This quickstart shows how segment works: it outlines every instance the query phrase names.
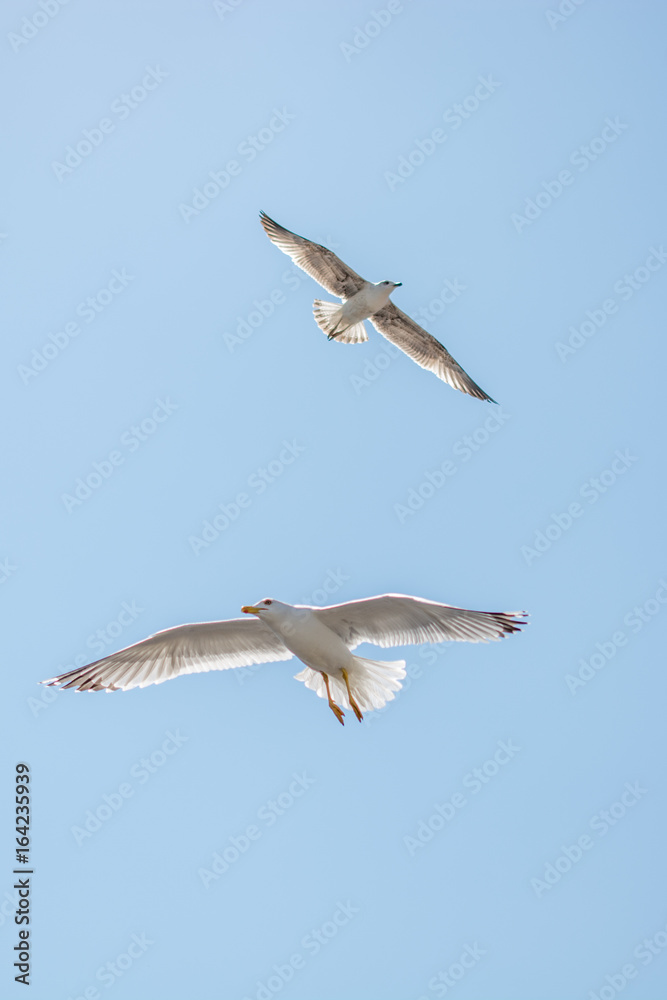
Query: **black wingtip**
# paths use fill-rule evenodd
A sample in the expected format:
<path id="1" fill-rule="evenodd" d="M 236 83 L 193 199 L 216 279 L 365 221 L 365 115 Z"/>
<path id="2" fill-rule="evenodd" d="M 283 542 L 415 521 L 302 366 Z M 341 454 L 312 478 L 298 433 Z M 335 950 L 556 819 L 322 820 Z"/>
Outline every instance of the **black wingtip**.
<path id="1" fill-rule="evenodd" d="M 497 401 L 491 397 L 479 386 L 471 379 L 469 388 L 463 390 L 469 392 L 469 394 L 483 401 L 487 401 L 492 403 L 498 405 Z M 472 389 L 477 391 L 469 391 Z"/>
<path id="2" fill-rule="evenodd" d="M 531 623 L 527 620 L 529 617 L 529 613 L 525 611 L 514 612 L 496 613 L 499 623 L 503 629 L 502 637 L 506 634 L 510 634 L 522 631 L 522 629 Z"/>

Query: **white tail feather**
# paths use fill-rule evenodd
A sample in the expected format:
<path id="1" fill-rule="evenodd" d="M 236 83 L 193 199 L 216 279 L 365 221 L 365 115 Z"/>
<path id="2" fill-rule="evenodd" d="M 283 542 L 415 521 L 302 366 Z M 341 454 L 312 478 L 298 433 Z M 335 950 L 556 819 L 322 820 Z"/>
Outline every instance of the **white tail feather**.
<path id="1" fill-rule="evenodd" d="M 313 304 L 314 317 L 319 327 L 330 337 L 344 343 L 361 343 L 369 340 L 363 321 L 346 327 L 343 315 L 344 304 L 340 304 L 316 299 Z"/>
<path id="2" fill-rule="evenodd" d="M 405 661 L 378 661 L 354 656 L 354 668 L 349 671 L 348 677 L 352 694 L 363 713 L 381 708 L 395 697 L 395 692 L 402 688 L 401 680 L 405 677 Z M 327 698 L 326 688 L 322 674 L 309 666 L 294 677 L 303 682 L 321 698 Z M 344 708 L 351 708 L 343 680 L 329 675 L 330 690 L 333 700 Z"/>

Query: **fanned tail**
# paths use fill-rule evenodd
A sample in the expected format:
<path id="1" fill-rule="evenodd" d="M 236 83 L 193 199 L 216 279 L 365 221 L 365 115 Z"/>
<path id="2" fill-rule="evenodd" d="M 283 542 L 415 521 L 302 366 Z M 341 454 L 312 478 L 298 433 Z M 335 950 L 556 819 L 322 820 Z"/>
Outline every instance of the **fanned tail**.
<path id="1" fill-rule="evenodd" d="M 313 314 L 318 325 L 329 338 L 345 343 L 361 343 L 369 340 L 363 321 L 346 328 L 343 316 L 343 304 L 335 303 L 316 299 L 313 304 Z"/>
<path id="2" fill-rule="evenodd" d="M 349 680 L 352 694 L 362 712 L 366 712 L 381 708 L 395 697 L 395 692 L 402 688 L 401 682 L 405 675 L 405 661 L 380 661 L 367 659 L 359 656 L 354 656 L 355 668 L 349 671 Z M 306 687 L 312 690 L 321 698 L 328 698 L 322 673 L 307 667 L 294 678 L 305 683 Z M 351 708 L 344 682 L 330 675 L 329 680 L 331 693 L 334 701 L 345 708 Z"/>

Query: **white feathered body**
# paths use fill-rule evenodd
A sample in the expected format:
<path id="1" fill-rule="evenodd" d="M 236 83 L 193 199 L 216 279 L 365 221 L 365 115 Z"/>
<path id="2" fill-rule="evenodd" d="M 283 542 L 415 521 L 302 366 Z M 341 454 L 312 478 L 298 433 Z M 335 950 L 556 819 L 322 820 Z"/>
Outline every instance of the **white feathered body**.
<path id="1" fill-rule="evenodd" d="M 313 304 L 313 311 L 316 322 L 327 335 L 346 343 L 357 343 L 366 341 L 368 338 L 363 321 L 385 307 L 390 300 L 390 295 L 395 286 L 390 282 L 373 283 L 364 281 L 362 288 L 350 297 L 344 300 L 342 304 L 316 299 Z"/>
<path id="2" fill-rule="evenodd" d="M 326 672 L 328 675 L 342 679 L 342 669 L 352 670 L 354 665 L 354 657 L 350 650 L 340 637 L 317 618 L 315 613 L 308 608 L 302 608 L 281 604 L 278 611 L 278 602 L 274 601 L 272 607 L 272 614 L 264 617 L 264 622 L 280 639 L 286 647 L 306 665 L 313 669 Z"/>
<path id="3" fill-rule="evenodd" d="M 363 288 L 343 303 L 343 314 L 350 323 L 358 322 L 367 318 L 372 315 L 387 304 L 394 287 L 392 283 L 381 283 L 375 284 L 366 281 Z"/>
<path id="4" fill-rule="evenodd" d="M 323 674 L 327 674 L 333 699 L 346 708 L 350 707 L 346 686 L 343 677 L 343 668 L 347 671 L 351 691 L 362 711 L 369 711 L 383 706 L 401 686 L 400 682 L 405 675 L 405 661 L 375 661 L 354 655 L 343 640 L 317 617 L 317 612 L 305 607 L 297 607 L 274 601 L 272 605 L 272 614 L 263 618 L 264 622 L 281 640 L 286 647 L 306 665 L 306 669 L 294 676 L 320 697 L 327 698 Z"/>

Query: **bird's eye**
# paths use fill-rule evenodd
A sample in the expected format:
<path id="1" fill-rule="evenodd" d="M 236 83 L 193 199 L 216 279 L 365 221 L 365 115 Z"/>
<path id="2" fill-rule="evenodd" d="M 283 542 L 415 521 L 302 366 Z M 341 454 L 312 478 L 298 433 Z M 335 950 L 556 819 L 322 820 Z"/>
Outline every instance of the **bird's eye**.
<path id="1" fill-rule="evenodd" d="M 263 604 L 268 606 L 272 604 L 272 600 L 268 599 L 267 599 L 263 601 Z"/>

